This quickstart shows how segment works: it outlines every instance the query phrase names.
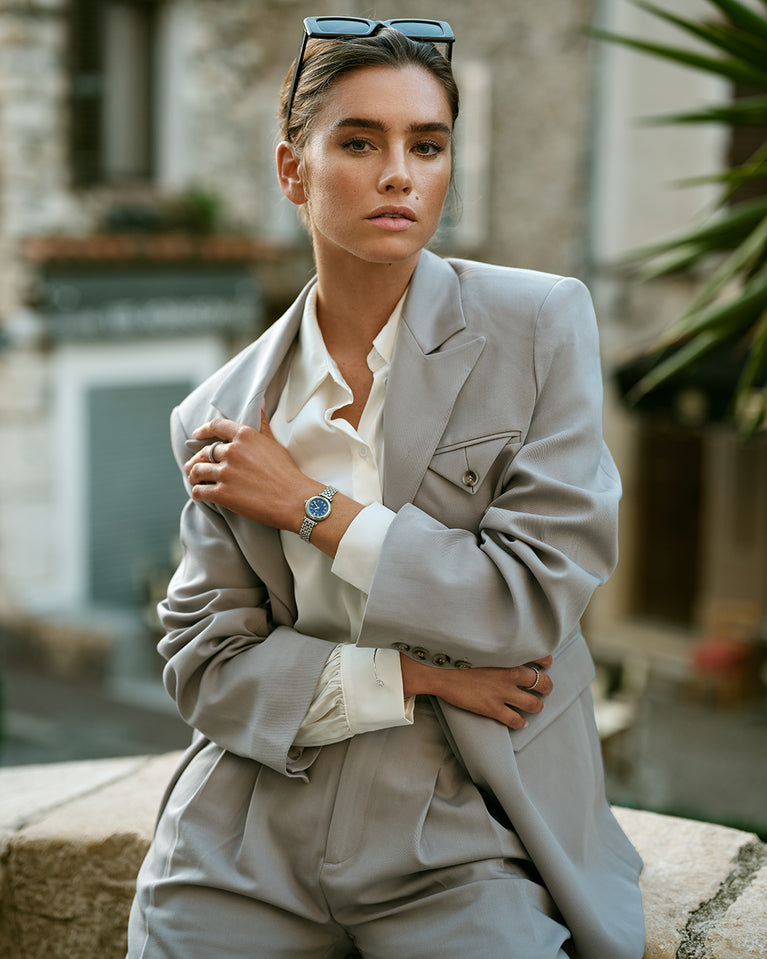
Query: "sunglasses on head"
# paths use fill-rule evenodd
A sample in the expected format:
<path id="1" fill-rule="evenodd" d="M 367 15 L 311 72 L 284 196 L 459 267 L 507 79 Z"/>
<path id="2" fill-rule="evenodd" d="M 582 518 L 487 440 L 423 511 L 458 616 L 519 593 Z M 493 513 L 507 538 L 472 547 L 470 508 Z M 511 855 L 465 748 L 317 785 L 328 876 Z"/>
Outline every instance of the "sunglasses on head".
<path id="1" fill-rule="evenodd" d="M 446 47 L 446 60 L 451 60 L 454 35 L 450 25 L 445 21 L 413 19 L 399 19 L 382 21 L 351 17 L 309 17 L 303 21 L 304 30 L 294 68 L 288 100 L 286 116 L 286 129 L 289 124 L 294 99 L 301 73 L 306 46 L 309 39 L 334 39 L 364 37 L 372 36 L 382 28 L 391 27 L 413 40 L 425 42 L 444 43 Z"/>

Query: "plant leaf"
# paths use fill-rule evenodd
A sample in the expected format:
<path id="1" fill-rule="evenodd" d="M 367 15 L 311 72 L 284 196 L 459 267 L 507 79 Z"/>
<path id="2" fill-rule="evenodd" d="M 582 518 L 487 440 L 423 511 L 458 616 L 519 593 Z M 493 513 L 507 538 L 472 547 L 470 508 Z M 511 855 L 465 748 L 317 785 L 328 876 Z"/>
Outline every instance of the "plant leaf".
<path id="1" fill-rule="evenodd" d="M 634 265 L 632 257 L 627 260 L 629 268 L 635 270 L 639 281 L 644 282 L 685 272 L 699 262 L 701 258 L 701 252 L 698 246 L 691 245 L 670 251 L 665 255 L 659 255 L 652 261 L 639 268 Z"/>
<path id="2" fill-rule="evenodd" d="M 767 197 L 742 202 L 713 218 L 709 214 L 701 218 L 700 223 L 687 232 L 639 249 L 630 257 L 630 261 L 639 261 L 685 246 L 695 246 L 700 250 L 700 257 L 735 246 L 751 233 L 767 214 Z"/>
<path id="3" fill-rule="evenodd" d="M 732 392 L 734 420 L 747 432 L 767 427 L 767 202 L 767 196 L 732 204 L 742 186 L 767 180 L 767 141 L 744 163 L 721 172 L 684 179 L 683 185 L 718 184 L 721 188 L 707 210 L 681 233 L 634 252 L 624 263 L 634 268 L 642 263 L 641 278 L 664 276 L 701 266 L 716 256 L 716 265 L 680 317 L 644 353 L 644 362 L 652 365 L 626 396 L 634 402 L 661 384 L 673 379 L 712 351 L 726 350 L 725 363 L 731 346 L 737 349 L 740 378 Z M 644 124 L 719 124 L 731 129 L 767 125 L 767 0 L 755 9 L 752 0 L 710 0 L 710 16 L 691 19 L 670 12 L 651 0 L 630 0 L 636 6 L 686 34 L 696 45 L 686 46 L 629 37 L 603 30 L 590 30 L 591 35 L 677 65 L 725 78 L 754 92 L 729 103 L 709 104 L 668 115 L 643 119 Z M 720 362 L 716 352 L 714 367 Z"/>
<path id="4" fill-rule="evenodd" d="M 723 23 L 692 20 L 675 15 L 646 0 L 633 0 L 634 5 L 672 24 L 696 38 L 738 58 L 748 60 L 758 69 L 762 69 L 767 53 L 767 44 L 761 41 L 758 33 L 744 32 Z"/>
<path id="5" fill-rule="evenodd" d="M 627 394 L 627 398 L 630 403 L 636 404 L 648 393 L 663 383 L 677 376 L 696 361 L 718 346 L 724 341 L 712 331 L 699 336 L 682 346 L 671 355 L 654 366 Z"/>
<path id="6" fill-rule="evenodd" d="M 737 83 L 756 88 L 767 86 L 767 71 L 760 69 L 755 69 L 734 59 L 716 59 L 691 52 L 685 49 L 663 44 L 638 40 L 595 28 L 588 32 L 597 38 L 612 42 L 686 66 L 725 77 Z"/>
<path id="7" fill-rule="evenodd" d="M 736 189 L 746 183 L 762 180 L 767 180 L 767 163 L 763 162 L 752 164 L 750 162 L 739 167 L 734 167 L 719 173 L 698 176 L 676 181 L 676 185 L 683 187 L 692 187 L 710 184 L 729 184 Z"/>
<path id="8" fill-rule="evenodd" d="M 677 320 L 666 333 L 662 334 L 658 340 L 658 348 L 663 349 L 678 345 L 681 341 L 710 332 L 721 331 L 720 337 L 726 338 L 734 332 L 740 332 L 745 325 L 751 325 L 767 306 L 767 264 L 733 299 L 710 303 L 693 312 L 689 311 Z"/>
<path id="9" fill-rule="evenodd" d="M 767 373 L 767 310 L 765 310 L 757 323 L 749 353 L 749 358 L 738 384 L 738 393 L 743 393 L 753 386 L 762 374 Z"/>
<path id="10" fill-rule="evenodd" d="M 753 436 L 758 430 L 767 427 L 767 311 L 765 311 L 757 325 L 747 361 L 736 388 L 735 399 L 736 418 L 741 434 L 745 437 Z M 761 386 L 755 385 L 761 380 Z"/>
<path id="11" fill-rule="evenodd" d="M 727 16 L 733 25 L 753 35 L 760 36 L 767 41 L 767 18 L 766 18 L 737 0 L 708 0 L 712 4 Z"/>
<path id="12" fill-rule="evenodd" d="M 642 125 L 656 125 L 706 123 L 717 123 L 733 126 L 758 126 L 767 125 L 767 96 L 759 96 L 738 99 L 730 104 L 719 106 L 712 106 L 702 110 L 686 113 L 666 114 L 642 118 Z"/>
<path id="13" fill-rule="evenodd" d="M 719 266 L 694 299 L 681 319 L 700 311 L 706 303 L 713 302 L 723 288 L 738 275 L 748 275 L 762 260 L 767 249 L 767 215 L 762 221 L 729 257 Z"/>

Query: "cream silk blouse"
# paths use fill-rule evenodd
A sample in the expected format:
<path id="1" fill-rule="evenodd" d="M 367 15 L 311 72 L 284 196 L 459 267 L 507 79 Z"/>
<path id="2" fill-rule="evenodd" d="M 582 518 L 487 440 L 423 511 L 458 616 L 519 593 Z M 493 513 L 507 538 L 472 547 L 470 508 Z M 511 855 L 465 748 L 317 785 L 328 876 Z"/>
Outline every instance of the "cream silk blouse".
<path id="1" fill-rule="evenodd" d="M 359 648 L 355 645 L 383 540 L 395 514 L 382 505 L 383 411 L 386 385 L 406 292 L 375 339 L 367 360 L 374 381 L 357 430 L 345 419 L 332 414 L 352 402 L 353 394 L 325 346 L 316 317 L 316 286 L 307 297 L 297 344 L 286 383 L 270 424 L 274 437 L 288 450 L 300 470 L 361 503 L 364 507 L 344 534 L 334 560 L 291 531 L 280 531 L 282 547 L 294 577 L 298 616 L 295 627 L 298 631 L 336 642 L 318 682 L 313 700 L 294 741 L 295 746 L 314 746 L 337 742 L 362 732 L 412 723 L 414 699 L 404 701 L 399 653 L 392 649 Z"/>

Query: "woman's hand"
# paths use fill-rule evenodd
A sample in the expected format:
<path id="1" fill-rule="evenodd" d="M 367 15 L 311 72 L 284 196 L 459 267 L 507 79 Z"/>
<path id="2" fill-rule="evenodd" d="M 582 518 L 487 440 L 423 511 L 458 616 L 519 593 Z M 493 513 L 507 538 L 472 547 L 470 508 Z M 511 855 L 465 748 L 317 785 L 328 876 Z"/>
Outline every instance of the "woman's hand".
<path id="1" fill-rule="evenodd" d="M 285 448 L 276 441 L 262 412 L 261 432 L 223 417 L 215 418 L 196 429 L 193 434 L 195 439 L 212 443 L 190 458 L 184 467 L 192 488 L 192 496 L 197 501 L 217 504 L 248 518 L 272 527 L 297 531 L 302 521 L 304 499 L 323 488 L 301 472 Z"/>
<path id="2" fill-rule="evenodd" d="M 482 667 L 467 669 L 445 669 L 426 665 L 401 654 L 404 697 L 422 693 L 431 694 L 455 706 L 495 720 L 512 729 L 521 729 L 528 725 L 523 713 L 538 714 L 544 707 L 543 698 L 553 691 L 553 683 L 544 671 L 554 662 L 550 655 L 537 660 L 534 664 L 508 668 L 494 667 Z M 535 685 L 534 692 L 529 688 Z"/>
<path id="3" fill-rule="evenodd" d="M 326 484 L 303 474 L 288 452 L 274 437 L 263 412 L 260 431 L 222 417 L 207 422 L 193 432 L 195 440 L 211 442 L 185 463 L 184 469 L 192 486 L 192 496 L 196 501 L 216 504 L 243 516 L 271 527 L 298 533 L 304 518 L 304 503 L 311 496 L 322 492 Z M 311 543 L 329 556 L 334 557 L 341 538 L 363 506 L 338 492 L 333 498 L 331 516 L 316 525 L 311 534 Z"/>

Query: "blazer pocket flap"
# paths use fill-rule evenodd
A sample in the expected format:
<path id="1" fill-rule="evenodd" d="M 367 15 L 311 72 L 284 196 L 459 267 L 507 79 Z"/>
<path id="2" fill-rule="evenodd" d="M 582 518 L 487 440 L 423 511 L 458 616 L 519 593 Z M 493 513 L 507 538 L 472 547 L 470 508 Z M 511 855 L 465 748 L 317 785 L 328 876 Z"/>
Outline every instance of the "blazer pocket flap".
<path id="1" fill-rule="evenodd" d="M 509 431 L 481 437 L 471 440 L 442 446 L 436 449 L 429 466 L 431 470 L 465 491 L 474 494 L 481 485 L 495 459 L 508 444 L 521 441 L 521 431 Z"/>
<path id="2" fill-rule="evenodd" d="M 521 730 L 510 730 L 512 745 L 517 752 L 524 748 L 532 739 L 565 711 L 591 683 L 596 675 L 593 660 L 585 640 L 578 632 L 557 654 L 551 667 L 547 672 L 554 685 L 554 691 L 550 696 L 545 698 L 545 707 L 542 712 L 534 715 L 527 715 L 528 726 Z"/>

